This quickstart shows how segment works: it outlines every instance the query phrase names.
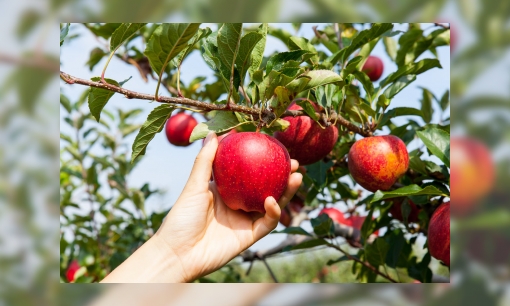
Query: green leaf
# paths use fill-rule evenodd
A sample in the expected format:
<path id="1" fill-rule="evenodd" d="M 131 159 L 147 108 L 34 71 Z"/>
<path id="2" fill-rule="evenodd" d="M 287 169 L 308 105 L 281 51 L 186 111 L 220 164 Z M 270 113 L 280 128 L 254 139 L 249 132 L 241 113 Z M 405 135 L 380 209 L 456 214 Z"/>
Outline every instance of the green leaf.
<path id="1" fill-rule="evenodd" d="M 105 39 L 106 39 L 110 38 L 113 33 L 117 28 L 121 26 L 122 23 L 104 23 L 102 24 L 96 23 L 92 25 L 88 24 L 84 25 L 93 33 L 97 36 L 99 36 Z"/>
<path id="2" fill-rule="evenodd" d="M 309 233 L 302 228 L 300 227 L 288 227 L 283 230 L 279 231 L 274 230 L 276 231 L 270 232 L 273 234 L 289 234 L 302 235 L 311 236 Z"/>
<path id="3" fill-rule="evenodd" d="M 433 113 L 433 108 L 432 104 L 433 94 L 428 90 L 424 88 L 422 88 L 422 92 L 421 109 L 423 114 L 423 118 L 426 123 L 430 123 L 432 119 Z"/>
<path id="4" fill-rule="evenodd" d="M 331 218 L 326 214 L 322 214 L 317 217 L 310 220 L 312 226 L 314 230 L 314 233 L 319 236 L 328 236 L 333 235 L 334 231 L 334 224 Z"/>
<path id="5" fill-rule="evenodd" d="M 444 112 L 447 109 L 450 103 L 450 92 L 448 89 L 443 95 L 440 101 L 439 102 L 441 108 Z"/>
<path id="6" fill-rule="evenodd" d="M 333 165 L 333 161 L 329 161 L 325 164 L 322 160 L 320 161 L 310 165 L 306 166 L 308 177 L 310 177 L 313 181 L 315 186 L 320 190 L 326 185 L 327 179 L 327 172 L 332 165 Z"/>
<path id="7" fill-rule="evenodd" d="M 324 107 L 331 107 L 334 95 L 338 92 L 338 87 L 332 84 L 328 84 L 326 85 L 317 87 L 316 91 L 316 95 L 318 104 Z"/>
<path id="8" fill-rule="evenodd" d="M 444 131 L 435 127 L 426 127 L 424 130 L 416 132 L 418 136 L 424 143 L 427 147 L 431 153 L 438 157 L 447 167 L 450 167 L 450 135 Z"/>
<path id="9" fill-rule="evenodd" d="M 414 28 L 416 29 L 411 29 L 403 34 L 399 39 L 399 43 L 400 47 L 397 53 L 395 61 L 398 67 L 404 66 L 405 64 L 409 64 L 414 58 L 408 56 L 412 54 L 413 47 L 417 41 L 421 38 L 423 38 L 422 33 L 423 35 L 423 30 Z"/>
<path id="10" fill-rule="evenodd" d="M 92 71 L 95 65 L 98 64 L 100 60 L 104 57 L 106 53 L 100 48 L 96 47 L 90 53 L 89 59 L 86 64 L 87 65 L 89 66 L 89 70 Z"/>
<path id="11" fill-rule="evenodd" d="M 169 104 L 163 104 L 153 109 L 142 126 L 134 141 L 132 146 L 132 150 L 131 163 L 138 157 L 145 154 L 146 149 L 149 143 L 154 137 L 158 133 L 163 129 L 164 125 L 170 116 L 174 108 Z"/>
<path id="12" fill-rule="evenodd" d="M 374 23 L 370 29 L 364 30 L 359 33 L 353 40 L 351 44 L 347 47 L 337 52 L 326 59 L 326 62 L 332 66 L 336 64 L 338 61 L 345 62 L 350 55 L 356 50 L 365 44 L 379 37 L 383 34 L 389 30 L 393 29 L 393 24 L 389 23 Z"/>
<path id="13" fill-rule="evenodd" d="M 259 28 L 258 33 L 262 35 L 262 37 L 258 42 L 253 49 L 251 56 L 251 64 L 249 67 L 249 72 L 252 76 L 254 72 L 258 70 L 263 59 L 266 42 L 267 37 L 268 25 L 267 23 L 263 23 Z"/>
<path id="14" fill-rule="evenodd" d="M 132 195 L 132 200 L 136 207 L 141 210 L 144 211 L 145 198 L 143 192 L 142 192 L 139 190 L 133 190 Z"/>
<path id="15" fill-rule="evenodd" d="M 286 110 L 291 103 L 289 91 L 285 88 L 281 86 L 277 86 L 274 91 L 275 95 L 271 98 L 270 103 L 271 108 L 277 118 L 281 118 L 280 117 Z"/>
<path id="16" fill-rule="evenodd" d="M 67 23 L 61 28 L 60 33 L 60 45 L 61 47 L 65 39 L 68 34 L 70 26 L 70 23 Z"/>
<path id="17" fill-rule="evenodd" d="M 61 93 L 60 96 L 60 104 L 66 109 L 68 113 L 71 113 L 72 109 L 71 103 L 70 101 L 66 96 Z"/>
<path id="18" fill-rule="evenodd" d="M 428 186 L 423 189 L 417 185 L 413 184 L 413 185 L 406 186 L 392 191 L 385 191 L 385 192 L 378 190 L 374 195 L 370 203 L 373 203 L 382 200 L 394 198 L 398 197 L 411 196 L 423 195 L 438 196 L 449 196 L 437 188 L 432 186 Z"/>
<path id="19" fill-rule="evenodd" d="M 153 70 L 157 73 L 160 79 L 168 63 L 176 56 L 187 46 L 189 41 L 199 29 L 199 23 L 164 23 L 157 27 L 151 36 L 148 42 L 144 53 L 147 57 Z"/>
<path id="20" fill-rule="evenodd" d="M 407 267 L 409 257 L 411 254 L 412 250 L 411 246 L 405 238 L 403 233 L 400 229 L 396 229 L 389 235 L 385 235 L 385 239 L 389 246 L 386 258 L 386 264 L 390 267 L 394 268 L 401 267 Z"/>
<path id="21" fill-rule="evenodd" d="M 287 46 L 290 38 L 292 35 L 288 32 L 287 31 L 280 28 L 275 28 L 270 26 L 269 28 L 268 26 L 267 33 L 270 35 L 275 37 L 279 39 Z"/>
<path id="22" fill-rule="evenodd" d="M 439 61 L 436 59 L 423 59 L 423 60 L 400 67 L 397 71 L 392 73 L 382 80 L 380 84 L 381 88 L 399 79 L 403 76 L 414 74 L 414 75 L 418 75 L 433 68 L 442 68 Z"/>
<path id="23" fill-rule="evenodd" d="M 293 51 L 283 52 L 275 54 L 276 55 L 271 56 L 266 64 L 266 74 L 268 74 L 273 70 L 277 71 L 281 71 L 285 67 L 297 67 L 303 62 L 310 58 L 313 54 L 306 50 L 295 50 Z"/>
<path id="24" fill-rule="evenodd" d="M 373 83 L 370 79 L 364 72 L 360 71 L 354 71 L 353 75 L 356 77 L 356 78 L 363 86 L 367 95 L 366 95 L 370 103 L 372 101 L 372 97 L 374 94 L 374 88 Z"/>
<path id="25" fill-rule="evenodd" d="M 218 32 L 217 39 L 218 51 L 219 57 L 225 67 L 226 67 L 230 70 L 235 65 L 235 61 L 237 56 L 240 44 L 242 31 L 242 23 L 226 23 L 221 26 Z"/>
<path id="26" fill-rule="evenodd" d="M 122 23 L 113 33 L 110 40 L 110 51 L 113 52 L 119 47 L 126 41 L 131 38 L 134 34 L 144 26 L 147 24 L 145 23 Z"/>
<path id="27" fill-rule="evenodd" d="M 383 237 L 377 237 L 372 244 L 365 244 L 365 255 L 368 262 L 374 266 L 377 267 L 381 265 L 385 265 L 387 254 L 390 248 L 390 246 Z"/>
<path id="28" fill-rule="evenodd" d="M 240 122 L 234 113 L 235 112 L 222 111 L 218 111 L 214 117 L 210 120 L 206 122 L 200 123 L 195 127 L 190 137 L 190 142 L 192 142 L 206 137 L 209 132 L 212 131 L 219 135 L 223 134 L 238 126 L 249 123 L 251 122 Z"/>
<path id="29" fill-rule="evenodd" d="M 345 255 L 343 256 L 342 256 L 336 259 L 332 260 L 333 259 L 327 260 L 329 261 L 325 264 L 329 266 L 330 266 L 339 262 L 348 261 L 349 261 L 352 259 L 350 258 Z M 352 256 L 355 257 L 357 256 Z"/>
<path id="30" fill-rule="evenodd" d="M 386 53 L 387 53 L 390 58 L 394 61 L 396 60 L 397 50 L 397 44 L 395 40 L 391 37 L 383 37 L 383 41 Z"/>
<path id="31" fill-rule="evenodd" d="M 251 65 L 251 58 L 253 50 L 264 37 L 265 36 L 257 32 L 250 32 L 241 38 L 240 44 L 237 56 L 235 63 L 236 67 L 239 71 L 241 79 L 241 85 L 245 77 L 246 73 Z"/>
<path id="32" fill-rule="evenodd" d="M 379 125 L 379 128 L 383 126 L 392 118 L 400 116 L 406 116 L 410 115 L 423 117 L 422 111 L 414 108 L 404 107 L 399 107 L 390 110 L 386 112 L 383 116 Z M 379 97 L 386 97 L 383 95 Z"/>
<path id="33" fill-rule="evenodd" d="M 384 91 L 384 95 L 385 95 L 387 99 L 391 99 L 397 94 L 410 84 L 416 80 L 416 75 L 410 74 L 411 75 L 406 75 L 399 78 Z"/>
<path id="34" fill-rule="evenodd" d="M 73 144 L 73 141 L 71 137 L 65 134 L 61 133 L 60 134 L 60 139 L 62 139 L 68 142 L 70 143 L 68 144 Z"/>
<path id="35" fill-rule="evenodd" d="M 208 28 L 204 29 L 198 29 L 197 33 L 193 36 L 183 51 L 181 51 L 173 60 L 173 62 L 177 68 L 181 66 L 182 62 L 194 49 L 195 44 L 200 40 L 205 37 L 211 34 L 211 30 Z M 188 86 L 191 87 L 192 83 Z"/>
<path id="36" fill-rule="evenodd" d="M 319 56 L 317 55 L 317 51 L 313 45 L 305 38 L 293 36 L 291 38 L 290 36 L 288 43 L 290 50 L 304 50 L 308 51 L 314 55 L 310 57 L 310 61 L 312 65 L 317 65 L 319 60 Z"/>
<path id="37" fill-rule="evenodd" d="M 116 93 L 106 89 L 101 88 L 91 87 L 88 97 L 88 105 L 91 113 L 96 119 L 99 123 L 100 119 L 101 111 L 107 103 L 110 98 Z M 111 84 L 120 88 L 120 84 L 116 81 L 111 79 L 105 79 L 107 83 Z M 97 82 L 102 78 L 99 77 L 94 77 L 90 80 Z"/>
<path id="38" fill-rule="evenodd" d="M 287 88 L 293 91 L 298 93 L 303 91 L 308 90 L 324 85 L 333 83 L 342 82 L 342 78 L 336 73 L 330 70 L 312 70 L 305 73 L 301 75 L 296 79 L 288 84 Z"/>
<path id="39" fill-rule="evenodd" d="M 310 101 L 308 100 L 299 100 L 295 103 L 297 104 L 303 108 L 303 111 L 315 121 L 318 121 L 319 119 L 320 118 L 316 115 L 315 110 Z"/>

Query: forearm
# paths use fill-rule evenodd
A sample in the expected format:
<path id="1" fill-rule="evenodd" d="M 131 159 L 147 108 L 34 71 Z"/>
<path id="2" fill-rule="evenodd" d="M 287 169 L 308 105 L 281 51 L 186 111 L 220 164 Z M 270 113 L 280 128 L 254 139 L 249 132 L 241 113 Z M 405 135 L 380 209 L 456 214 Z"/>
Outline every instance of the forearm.
<path id="1" fill-rule="evenodd" d="M 184 268 L 179 258 L 163 241 L 159 241 L 159 238 L 156 234 L 143 245 L 125 261 L 100 282 L 105 283 L 177 283 L 190 281 L 187 276 Z"/>

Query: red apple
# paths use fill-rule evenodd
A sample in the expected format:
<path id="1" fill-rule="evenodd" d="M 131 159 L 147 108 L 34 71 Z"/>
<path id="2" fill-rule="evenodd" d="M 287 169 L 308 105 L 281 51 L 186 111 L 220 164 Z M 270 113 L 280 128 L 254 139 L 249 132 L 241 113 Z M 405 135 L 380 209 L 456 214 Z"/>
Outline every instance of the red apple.
<path id="1" fill-rule="evenodd" d="M 440 205 L 434 212 L 430 220 L 428 230 L 428 246 L 431 256 L 443 262 L 445 265 L 450 266 L 450 202 L 447 202 Z"/>
<path id="2" fill-rule="evenodd" d="M 291 224 L 292 218 L 291 214 L 292 212 L 299 213 L 304 206 L 304 202 L 297 196 L 294 196 L 289 203 L 281 212 L 280 223 L 286 227 L 287 227 Z"/>
<path id="3" fill-rule="evenodd" d="M 363 67 L 362 66 L 362 71 L 365 72 L 372 82 L 377 81 L 381 76 L 383 72 L 384 66 L 383 62 L 382 61 L 379 57 L 373 56 L 369 56 L 366 61 Z"/>
<path id="4" fill-rule="evenodd" d="M 333 208 L 325 208 L 320 211 L 319 215 L 326 214 L 334 221 L 340 224 L 346 225 L 350 225 L 347 221 L 342 212 L 337 209 Z"/>
<path id="5" fill-rule="evenodd" d="M 385 136 L 375 136 L 362 139 L 354 143 L 348 154 L 348 168 L 354 180 L 360 185 L 370 191 L 374 192 L 378 190 L 384 191 L 389 190 L 398 179 L 407 171 L 409 163 L 409 158 L 405 143 L 400 138 L 390 135 Z"/>
<path id="6" fill-rule="evenodd" d="M 234 210 L 243 210 L 247 212 L 255 211 L 265 213 L 264 202 L 268 196 L 272 196 L 278 201 L 287 186 L 291 168 L 290 158 L 286 149 L 279 141 L 265 134 L 253 132 L 234 133 L 224 139 L 219 144 L 213 164 L 213 175 L 219 194 L 227 206 Z"/>
<path id="7" fill-rule="evenodd" d="M 338 138 L 338 131 L 337 127 L 332 125 L 323 130 L 317 123 L 307 116 L 300 116 L 292 117 L 291 116 L 282 118 L 291 124 L 284 132 L 275 132 L 273 136 L 277 139 L 288 149 L 290 157 L 297 160 L 300 165 L 306 165 L 314 163 L 325 157 L 333 148 Z M 301 106 L 294 104 L 289 107 L 289 110 L 302 110 Z M 313 105 L 316 111 L 320 110 L 316 104 Z"/>
<path id="8" fill-rule="evenodd" d="M 171 144 L 178 146 L 186 146 L 190 145 L 189 139 L 193 130 L 198 123 L 196 119 L 192 116 L 188 114 L 184 113 L 179 113 L 169 118 L 167 122 L 165 130 L 167 138 Z"/>
<path id="9" fill-rule="evenodd" d="M 66 272 L 66 277 L 69 283 L 74 281 L 76 272 L 80 269 L 80 266 L 77 260 L 73 260 L 70 264 Z"/>
<path id="10" fill-rule="evenodd" d="M 493 187 L 495 175 L 494 163 L 490 152 L 484 144 L 475 139 L 455 137 L 451 139 L 451 147 L 450 151 L 451 157 L 451 199 L 454 205 L 452 207 L 454 215 L 459 214 L 465 214 L 471 211 L 481 199 L 489 193 Z"/>
<path id="11" fill-rule="evenodd" d="M 393 218 L 403 222 L 404 220 L 401 207 L 404 199 L 396 199 L 398 200 L 394 200 L 389 212 L 392 214 Z M 409 199 L 408 198 L 408 202 L 410 206 L 411 210 L 408 216 L 408 222 L 411 223 L 415 223 L 419 222 L 419 214 L 421 209 Z"/>

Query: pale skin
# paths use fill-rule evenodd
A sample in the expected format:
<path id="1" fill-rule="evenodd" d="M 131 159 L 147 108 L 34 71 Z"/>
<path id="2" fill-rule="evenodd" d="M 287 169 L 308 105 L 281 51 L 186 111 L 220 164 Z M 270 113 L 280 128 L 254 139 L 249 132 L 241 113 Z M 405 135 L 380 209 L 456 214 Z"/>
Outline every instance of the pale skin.
<path id="1" fill-rule="evenodd" d="M 296 172 L 299 166 L 297 161 L 291 159 L 291 173 L 286 190 L 278 202 L 271 196 L 266 198 L 264 204 L 265 214 L 231 210 L 224 204 L 217 191 L 215 183 L 209 181 L 212 171 L 212 165 L 218 145 L 217 136 L 211 132 L 206 138 L 202 149 L 196 159 L 188 181 L 181 194 L 155 235 L 105 278 L 104 283 L 189 282 L 217 270 L 276 228 L 282 209 L 290 200 L 301 184 L 302 175 Z"/>

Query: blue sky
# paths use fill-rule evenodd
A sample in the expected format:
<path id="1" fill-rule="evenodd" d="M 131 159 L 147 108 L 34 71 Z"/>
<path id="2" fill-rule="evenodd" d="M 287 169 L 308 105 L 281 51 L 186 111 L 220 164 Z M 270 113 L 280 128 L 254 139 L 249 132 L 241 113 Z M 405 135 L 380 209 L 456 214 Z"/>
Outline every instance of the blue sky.
<path id="1" fill-rule="evenodd" d="M 150 142 L 145 156 L 128 178 L 129 186 L 140 187 L 147 182 L 152 186 L 167 192 L 162 196 L 156 196 L 147 200 L 146 205 L 147 211 L 159 211 L 170 208 L 178 197 L 186 182 L 192 167 L 195 158 L 201 147 L 201 141 L 194 143 L 187 148 L 176 147 L 169 144 L 164 133 L 160 133 Z M 64 45 L 61 49 L 61 70 L 72 75 L 85 79 L 100 75 L 106 60 L 105 57 L 91 72 L 85 64 L 88 60 L 90 51 L 94 48 L 103 46 L 90 32 L 81 25 L 74 24 L 70 33 L 80 33 L 79 37 Z M 422 94 L 420 87 L 424 87 L 430 90 L 435 96 L 440 97 L 450 87 L 450 54 L 449 47 L 439 47 L 438 56 L 444 69 L 433 69 L 419 76 L 416 81 L 405 89 L 393 99 L 390 108 L 405 106 L 419 108 Z M 105 76 L 120 81 L 132 77 L 124 86 L 131 90 L 146 93 L 155 93 L 156 81 L 151 80 L 145 84 L 136 69 L 115 58 L 111 62 Z M 136 118 L 136 123 L 143 123 L 147 116 L 157 103 L 141 100 L 128 99 L 116 93 L 109 101 L 105 108 L 113 112 L 118 108 L 126 110 L 134 108 L 141 108 L 144 112 Z M 181 77 L 185 84 L 198 76 L 206 76 L 214 79 L 212 70 L 205 64 L 199 52 L 194 51 L 184 62 L 181 71 Z M 396 70 L 396 66 L 386 54 L 382 41 L 375 48 L 372 54 L 378 56 L 383 60 L 385 68 L 382 78 Z M 273 26 L 282 28 L 295 35 L 311 38 L 313 34 L 312 26 L 319 25 L 319 29 L 325 25 L 317 24 L 303 24 L 300 30 L 296 33 L 291 24 L 273 24 Z M 76 86 L 61 85 L 61 91 L 73 101 L 77 100 L 86 87 L 75 85 Z M 265 54 L 269 55 L 275 51 L 284 51 L 288 48 L 280 41 L 268 35 Z M 285 235 L 270 235 L 257 243 L 252 249 L 266 248 L 283 239 Z M 70 134 L 70 130 L 63 121 L 65 111 L 61 110 L 60 118 L 61 124 L 61 131 Z M 434 104 L 435 112 L 433 122 L 437 123 L 439 119 L 439 107 Z M 405 118 L 398 118 L 394 121 L 398 124 L 405 122 Z M 136 132 L 127 139 L 130 147 Z M 432 57 L 431 53 L 426 53 L 419 58 Z M 423 29 L 429 28 L 433 24 L 422 24 Z M 406 27 L 396 24 L 395 29 L 405 29 Z M 339 203 L 337 208 L 344 209 L 344 204 Z M 199 121 L 203 121 L 202 116 L 195 116 Z M 215 24 L 201 26 L 209 26 L 215 30 Z M 416 144 L 412 143 L 409 148 L 411 151 Z M 304 228 L 309 228 L 309 224 L 305 224 Z M 412 118 L 421 121 L 416 116 Z M 102 150 L 98 146 L 95 150 Z M 164 96 L 169 94 L 163 91 Z M 448 110 L 446 116 L 450 116 Z"/>

